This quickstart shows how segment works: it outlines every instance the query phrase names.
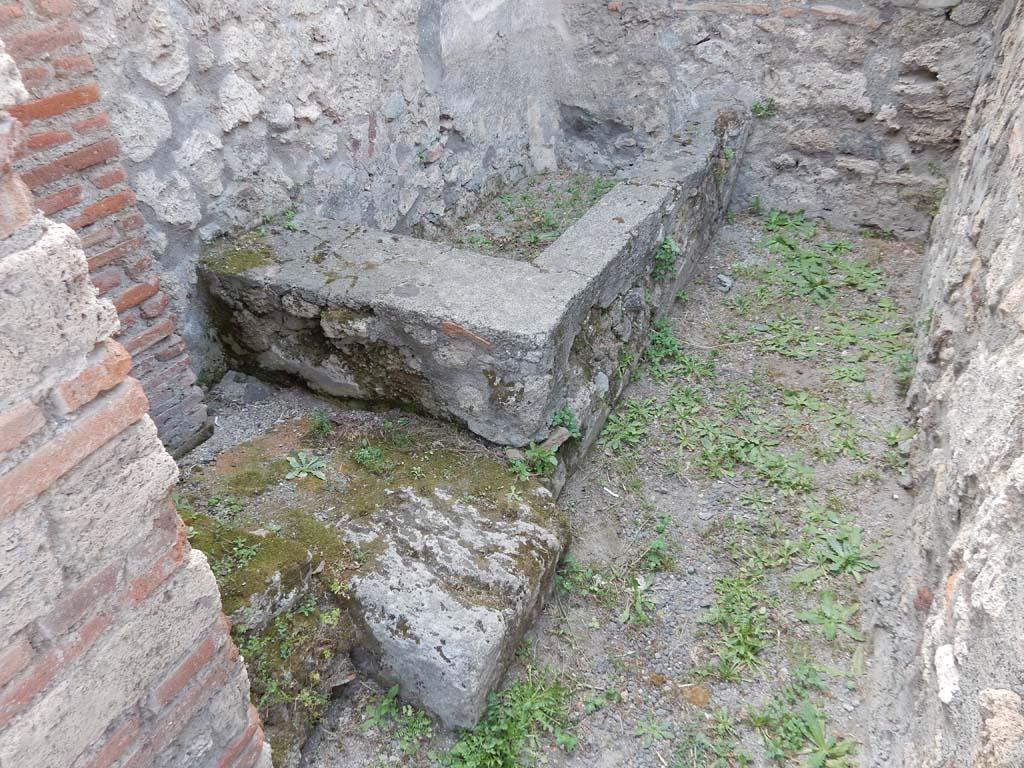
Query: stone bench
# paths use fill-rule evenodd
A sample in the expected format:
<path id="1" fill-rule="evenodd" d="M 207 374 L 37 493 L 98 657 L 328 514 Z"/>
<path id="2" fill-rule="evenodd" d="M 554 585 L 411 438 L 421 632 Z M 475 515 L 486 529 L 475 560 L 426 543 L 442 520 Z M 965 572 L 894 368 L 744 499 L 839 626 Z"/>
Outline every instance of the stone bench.
<path id="1" fill-rule="evenodd" d="M 567 407 L 585 429 L 584 447 L 592 441 L 640 357 L 650 324 L 674 299 L 724 211 L 747 132 L 742 119 L 718 120 L 715 128 L 689 143 L 677 142 L 637 166 L 621 171 L 625 178 L 532 262 L 505 260 L 438 243 L 313 218 L 275 226 L 211 244 L 201 260 L 200 277 L 230 365 L 260 374 L 286 374 L 302 379 L 311 389 L 334 396 L 404 404 L 438 417 L 454 420 L 493 443 L 520 447 L 546 438 L 554 412 Z M 660 280 L 652 276 L 653 254 L 669 235 L 681 246 L 676 262 Z"/>

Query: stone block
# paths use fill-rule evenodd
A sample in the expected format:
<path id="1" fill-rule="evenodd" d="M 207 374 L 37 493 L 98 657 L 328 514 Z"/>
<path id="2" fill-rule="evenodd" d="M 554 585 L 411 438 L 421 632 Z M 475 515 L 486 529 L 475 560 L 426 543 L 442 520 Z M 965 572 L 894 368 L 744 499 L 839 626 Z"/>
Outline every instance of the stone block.
<path id="1" fill-rule="evenodd" d="M 609 381 L 621 380 L 620 357 L 640 349 L 651 319 L 672 302 L 679 284 L 702 253 L 713 222 L 722 214 L 746 132 L 744 124 L 725 120 L 692 143 L 631 169 L 627 177 L 531 263 L 486 256 L 440 244 L 313 218 L 214 243 L 206 252 L 199 272 L 211 295 L 225 350 L 235 368 L 297 376 L 314 389 L 331 395 L 412 404 L 435 416 L 453 419 L 492 442 L 520 446 L 546 438 L 552 412 L 570 403 L 584 425 L 603 420 Z M 652 278 L 653 253 L 670 234 L 682 248 L 674 269 L 660 281 Z M 626 301 L 638 290 L 641 302 Z"/>
<path id="2" fill-rule="evenodd" d="M 568 537 L 560 518 L 538 514 L 543 505 L 531 498 L 521 504 L 518 518 L 498 522 L 467 501 L 455 502 L 439 487 L 430 498 L 404 490 L 394 494 L 370 526 L 354 525 L 355 536 L 374 536 L 385 546 L 371 571 L 355 578 L 353 592 L 372 653 L 371 665 L 383 680 L 400 684 L 402 696 L 436 714 L 447 727 L 473 727 L 486 710 L 488 694 L 496 689 L 533 618 L 542 605 Z"/>
<path id="3" fill-rule="evenodd" d="M 51 547 L 46 526 L 32 510 L 24 509 L 0 522 L 0 594 L 3 598 L 0 602 L 0 647 L 6 647 L 11 637 L 28 624 L 47 612 L 62 592 L 64 581 L 61 566 Z"/>
<path id="4" fill-rule="evenodd" d="M 0 333 L 8 342 L 0 348 L 0 402 L 20 392 L 27 392 L 65 373 L 63 367 L 79 365 L 98 340 L 110 334 L 116 326 L 116 315 L 111 304 L 97 301 L 95 290 L 88 279 L 85 258 L 74 233 L 64 225 L 49 223 L 36 243 L 0 259 Z"/>
<path id="5" fill-rule="evenodd" d="M 50 521 L 53 544 L 70 576 L 79 577 L 109 559 L 122 556 L 136 543 L 151 534 L 158 512 L 177 476 L 176 464 L 159 444 L 152 420 L 143 419 L 96 452 L 30 506 L 34 514 Z"/>

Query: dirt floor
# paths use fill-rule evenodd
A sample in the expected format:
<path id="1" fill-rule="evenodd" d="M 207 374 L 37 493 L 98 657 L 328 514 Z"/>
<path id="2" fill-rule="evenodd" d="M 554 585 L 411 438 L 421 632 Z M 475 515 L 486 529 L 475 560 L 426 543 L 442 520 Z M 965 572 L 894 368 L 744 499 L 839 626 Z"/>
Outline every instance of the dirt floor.
<path id="1" fill-rule="evenodd" d="M 616 184 L 615 180 L 609 176 L 589 175 L 565 169 L 527 177 L 510 186 L 501 194 L 487 200 L 468 216 L 456 222 L 449 228 L 436 231 L 431 239 L 443 240 L 484 254 L 522 261 L 532 260 L 555 240 Z"/>
<path id="2" fill-rule="evenodd" d="M 887 764 L 878 714 L 892 711 L 898 692 L 887 689 L 889 659 L 876 659 L 913 618 L 900 613 L 898 589 L 904 519 L 909 508 L 903 444 L 910 436 L 902 392 L 910 369 L 911 322 L 920 251 L 906 244 L 827 231 L 795 214 L 742 215 L 724 225 L 690 286 L 667 319 L 653 330 L 643 366 L 590 455 L 560 497 L 573 525 L 573 542 L 553 597 L 523 646 L 491 713 L 474 732 L 451 734 L 369 682 L 357 681 L 330 707 L 302 760 L 315 768 L 406 766 L 642 766 L 661 767 L 802 765 L 834 767 Z M 201 461 L 278 419 L 309 408 L 306 395 L 291 394 L 249 406 L 244 428 L 233 421 L 192 460 Z M 236 384 L 235 398 L 244 400 L 250 384 Z"/>

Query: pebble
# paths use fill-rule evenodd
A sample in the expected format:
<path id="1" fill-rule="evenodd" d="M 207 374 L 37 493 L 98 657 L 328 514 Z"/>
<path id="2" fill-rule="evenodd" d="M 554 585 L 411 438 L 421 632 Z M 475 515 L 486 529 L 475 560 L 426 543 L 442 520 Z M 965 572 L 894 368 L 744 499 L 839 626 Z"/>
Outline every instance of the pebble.
<path id="1" fill-rule="evenodd" d="M 724 293 L 726 293 L 730 291 L 734 284 L 734 280 L 725 274 L 719 274 L 716 276 L 717 286 L 718 290 Z"/>

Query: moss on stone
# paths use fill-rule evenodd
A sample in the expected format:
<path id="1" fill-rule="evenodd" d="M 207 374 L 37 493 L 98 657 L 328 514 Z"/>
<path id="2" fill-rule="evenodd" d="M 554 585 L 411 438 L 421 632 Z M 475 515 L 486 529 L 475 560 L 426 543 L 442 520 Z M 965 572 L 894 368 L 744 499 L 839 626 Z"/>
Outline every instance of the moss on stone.
<path id="1" fill-rule="evenodd" d="M 304 574 L 321 562 L 325 564 L 325 571 L 333 571 L 338 563 L 348 562 L 352 548 L 341 533 L 299 510 L 288 510 L 280 515 L 279 522 L 273 526 L 280 530 L 269 531 L 257 524 L 246 526 L 229 523 L 202 513 L 185 514 L 184 519 L 190 527 L 190 540 L 193 546 L 206 553 L 219 583 L 224 613 L 230 616 L 243 609 L 254 595 L 264 593 L 279 573 L 282 590 L 286 592 L 300 585 Z"/>
<path id="2" fill-rule="evenodd" d="M 275 259 L 274 251 L 266 242 L 263 234 L 258 229 L 235 238 L 220 240 L 209 247 L 203 255 L 202 262 L 215 272 L 226 274 L 238 274 L 274 263 Z"/>
<path id="3" fill-rule="evenodd" d="M 272 432 L 222 453 L 214 463 L 192 472 L 183 482 L 179 499 L 193 546 L 207 554 L 219 582 L 224 610 L 236 622 L 232 632 L 249 668 L 253 701 L 261 713 L 278 762 L 302 744 L 327 704 L 342 658 L 346 661 L 356 635 L 349 584 L 375 567 L 388 542 L 373 535 L 387 529 L 387 510 L 406 490 L 439 505 L 471 504 L 482 517 L 501 522 L 521 518 L 520 497 L 525 498 L 536 517 L 564 528 L 566 522 L 550 497 L 534 494 L 538 486 L 513 479 L 501 458 L 454 428 L 412 416 L 390 417 L 363 413 L 357 418 L 335 420 L 330 435 L 312 436 L 308 418 L 281 424 Z M 302 450 L 325 459 L 327 479 L 286 480 L 287 458 Z M 454 583 L 449 588 L 467 603 L 497 606 L 496 596 L 470 583 Z M 539 567 L 537 554 L 526 548 L 514 554 L 526 571 Z"/>

